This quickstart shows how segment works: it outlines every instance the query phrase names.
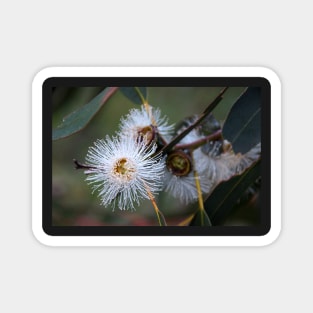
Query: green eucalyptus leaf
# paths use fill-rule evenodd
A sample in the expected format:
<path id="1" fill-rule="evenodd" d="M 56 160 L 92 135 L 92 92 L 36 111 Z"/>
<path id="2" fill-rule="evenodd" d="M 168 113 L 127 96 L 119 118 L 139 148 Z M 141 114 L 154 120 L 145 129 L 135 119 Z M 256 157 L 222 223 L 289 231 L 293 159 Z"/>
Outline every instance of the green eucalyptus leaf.
<path id="1" fill-rule="evenodd" d="M 227 117 L 223 127 L 223 137 L 231 143 L 234 151 L 237 153 L 239 152 L 243 154 L 248 151 L 260 141 L 261 135 L 261 87 L 249 87 L 239 98 L 232 107 Z"/>
<path id="2" fill-rule="evenodd" d="M 206 210 L 203 210 L 199 209 L 195 214 L 189 225 L 190 226 L 212 226 L 212 225 L 211 221 L 209 217 L 205 211 Z"/>
<path id="3" fill-rule="evenodd" d="M 120 87 L 119 89 L 125 97 L 126 97 L 134 103 L 140 105 L 144 103 L 147 99 L 147 88 L 145 87 Z"/>
<path id="4" fill-rule="evenodd" d="M 209 197 L 204 203 L 205 209 L 211 220 L 213 225 L 217 225 L 224 221 L 227 217 L 238 200 L 247 189 L 250 186 L 261 176 L 261 159 L 259 159 L 248 168 L 242 174 L 234 176 L 230 179 L 228 181 L 224 181 L 217 186 Z"/>
<path id="5" fill-rule="evenodd" d="M 114 93 L 117 89 L 117 87 L 107 87 L 89 102 L 67 116 L 63 120 L 63 121 L 57 128 L 53 129 L 52 135 L 52 139 L 55 140 L 61 139 L 69 136 L 81 130 L 87 125 L 100 109 L 106 102 Z"/>

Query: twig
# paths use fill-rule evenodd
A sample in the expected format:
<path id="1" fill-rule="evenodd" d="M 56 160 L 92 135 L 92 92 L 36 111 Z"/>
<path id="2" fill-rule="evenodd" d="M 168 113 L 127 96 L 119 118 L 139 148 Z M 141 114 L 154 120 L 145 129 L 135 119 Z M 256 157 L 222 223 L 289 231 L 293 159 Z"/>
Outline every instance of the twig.
<path id="1" fill-rule="evenodd" d="M 191 143 L 185 144 L 176 145 L 173 149 L 176 150 L 180 150 L 189 149 L 193 150 L 210 141 L 214 141 L 222 138 L 222 130 L 221 130 L 216 131 L 216 132 L 205 137 L 195 141 Z"/>
<path id="2" fill-rule="evenodd" d="M 75 168 L 78 169 L 96 169 L 96 167 L 94 167 L 84 164 L 81 163 L 75 159 L 73 159 L 74 165 L 75 163 Z"/>
<path id="3" fill-rule="evenodd" d="M 182 132 L 173 139 L 173 140 L 160 150 L 161 153 L 165 153 L 169 151 L 170 150 L 190 132 L 202 122 L 213 110 L 217 105 L 223 98 L 224 93 L 227 91 L 228 87 L 224 87 L 221 91 L 217 97 L 213 100 L 203 112 L 197 121 L 196 121 Z"/>

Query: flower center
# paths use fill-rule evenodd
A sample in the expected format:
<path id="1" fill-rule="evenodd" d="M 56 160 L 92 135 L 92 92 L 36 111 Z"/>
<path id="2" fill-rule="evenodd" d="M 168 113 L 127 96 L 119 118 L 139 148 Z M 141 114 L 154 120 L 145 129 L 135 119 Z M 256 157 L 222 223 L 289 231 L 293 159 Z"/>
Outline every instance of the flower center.
<path id="1" fill-rule="evenodd" d="M 143 141 L 146 146 L 150 145 L 153 140 L 155 140 L 156 136 L 156 132 L 155 127 L 154 127 L 151 125 L 140 128 L 138 128 L 137 133 L 137 142 L 141 143 Z"/>
<path id="2" fill-rule="evenodd" d="M 170 172 L 174 175 L 179 176 L 185 176 L 191 171 L 192 167 L 191 161 L 189 156 L 185 153 L 181 151 L 177 151 L 168 155 L 166 162 L 167 167 Z"/>
<path id="3" fill-rule="evenodd" d="M 130 160 L 126 158 L 119 158 L 115 163 L 113 167 L 113 175 L 118 178 L 128 181 L 132 180 L 136 171 L 136 168 L 134 163 Z"/>

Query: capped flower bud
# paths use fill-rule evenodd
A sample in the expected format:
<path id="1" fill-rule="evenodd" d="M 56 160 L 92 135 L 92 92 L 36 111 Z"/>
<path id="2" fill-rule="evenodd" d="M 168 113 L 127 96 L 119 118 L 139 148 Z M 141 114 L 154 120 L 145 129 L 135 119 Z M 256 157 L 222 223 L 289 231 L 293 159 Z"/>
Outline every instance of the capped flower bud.
<path id="1" fill-rule="evenodd" d="M 173 175 L 178 176 L 185 176 L 189 174 L 192 169 L 192 162 L 190 156 L 185 153 L 182 151 L 174 151 L 167 156 L 166 160 L 166 164 L 167 168 Z"/>
<path id="2" fill-rule="evenodd" d="M 193 156 L 194 164 L 193 164 L 189 155 L 179 150 L 171 153 L 166 161 L 165 179 L 165 191 L 169 192 L 172 196 L 181 200 L 182 202 L 187 204 L 198 200 L 198 193 L 195 182 L 194 171 L 195 169 L 197 171 L 200 181 L 201 190 L 204 195 L 210 192 L 215 182 L 216 172 L 216 168 L 214 160 L 203 153 L 201 147 L 193 150 Z M 186 144 L 191 143 L 201 138 L 196 130 L 192 130 L 188 135 L 181 140 L 180 144 Z"/>

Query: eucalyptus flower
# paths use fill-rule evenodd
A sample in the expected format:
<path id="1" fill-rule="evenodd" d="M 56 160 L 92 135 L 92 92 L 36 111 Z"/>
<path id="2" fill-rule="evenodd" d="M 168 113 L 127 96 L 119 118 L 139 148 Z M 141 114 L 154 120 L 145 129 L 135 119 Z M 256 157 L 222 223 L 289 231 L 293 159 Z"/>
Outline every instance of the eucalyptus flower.
<path id="1" fill-rule="evenodd" d="M 134 140 L 139 141 L 143 141 L 147 145 L 151 144 L 151 143 L 156 141 L 159 133 L 166 142 L 170 138 L 173 132 L 174 125 L 168 125 L 168 118 L 165 116 L 161 116 L 161 111 L 157 108 L 155 108 L 149 105 L 142 105 L 140 109 L 131 109 L 129 113 L 126 117 L 121 117 L 120 130 L 120 136 L 131 136 Z"/>
<path id="2" fill-rule="evenodd" d="M 135 209 L 134 204 L 139 205 L 139 200 L 143 198 L 149 199 L 149 195 L 154 194 L 161 190 L 162 186 L 162 180 L 164 169 L 164 163 L 159 155 L 154 156 L 156 145 L 147 146 L 142 143 L 138 143 L 130 137 L 116 138 L 111 139 L 107 135 L 106 140 L 97 140 L 92 147 L 89 148 L 86 158 L 86 164 L 88 168 L 84 171 L 87 176 L 86 180 L 92 185 L 93 191 L 97 190 L 101 200 L 101 204 L 105 206 L 113 203 L 113 208 L 117 205 L 120 210 Z"/>
<path id="3" fill-rule="evenodd" d="M 204 195 L 210 192 L 215 182 L 216 173 L 216 169 L 214 160 L 203 153 L 201 147 L 200 147 L 192 151 L 184 150 L 186 151 L 175 151 L 168 155 L 166 159 L 166 167 L 164 180 L 165 182 L 165 191 L 169 192 L 174 197 L 179 199 L 184 203 L 190 203 L 196 201 L 198 198 L 198 193 L 195 181 L 195 171 L 196 171 L 200 181 L 201 190 Z M 192 143 L 202 138 L 196 130 L 193 130 L 179 142 L 182 144 Z"/>
<path id="4" fill-rule="evenodd" d="M 232 150 L 227 151 L 220 155 L 215 158 L 215 162 L 217 170 L 217 174 L 216 181 L 217 183 L 221 181 L 227 180 L 235 175 L 241 174 L 243 172 L 261 157 L 261 144 L 259 143 L 253 147 L 253 148 L 243 155 L 240 153 L 235 154 Z"/>

